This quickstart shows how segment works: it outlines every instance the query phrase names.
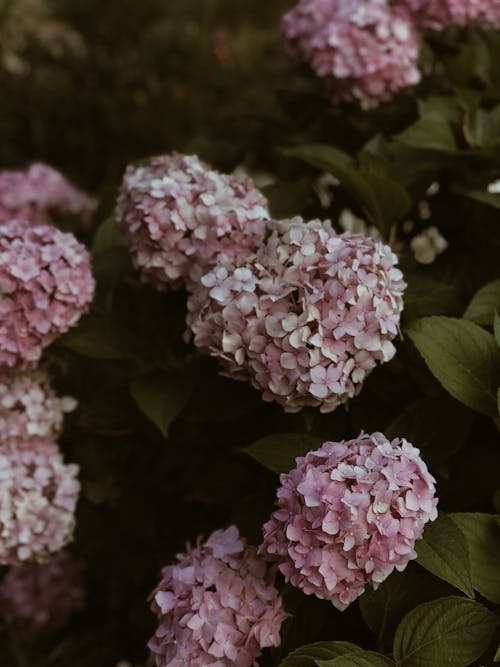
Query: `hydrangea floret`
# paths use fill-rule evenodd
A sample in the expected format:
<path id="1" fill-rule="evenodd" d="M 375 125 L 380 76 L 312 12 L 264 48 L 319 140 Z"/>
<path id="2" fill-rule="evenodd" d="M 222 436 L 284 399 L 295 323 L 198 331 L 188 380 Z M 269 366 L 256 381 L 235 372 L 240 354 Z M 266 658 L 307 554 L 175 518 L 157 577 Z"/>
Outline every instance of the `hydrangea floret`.
<path id="1" fill-rule="evenodd" d="M 177 556 L 177 563 L 166 567 L 159 585 L 153 594 L 152 610 L 158 615 L 159 625 L 148 646 L 156 656 L 156 664 L 160 667 L 188 665 L 192 667 L 252 667 L 264 648 L 280 645 L 280 627 L 286 616 L 282 606 L 282 601 L 274 584 L 274 570 L 269 568 L 264 560 L 257 555 L 255 549 L 247 545 L 234 525 L 227 529 L 214 532 L 205 542 L 198 541 L 197 546 Z"/>
<path id="2" fill-rule="evenodd" d="M 264 219 L 269 218 L 267 201 L 249 179 L 220 173 L 199 160 L 197 156 L 174 154 L 151 158 L 142 165 L 131 165 L 127 168 L 118 198 L 116 218 L 119 227 L 129 247 L 134 264 L 140 270 L 142 278 L 150 282 L 158 289 L 188 287 L 222 259 L 239 260 L 248 255 L 264 237 Z"/>
<path id="3" fill-rule="evenodd" d="M 41 562 L 65 546 L 72 538 L 75 521 L 74 515 L 80 487 L 77 475 L 79 468 L 74 464 L 65 464 L 57 445 L 51 441 L 30 440 L 26 443 L 3 443 L 0 447 L 0 565 L 17 565 L 35 561 Z"/>
<path id="4" fill-rule="evenodd" d="M 59 172 L 48 165 L 41 163 L 34 163 L 25 171 L 12 171 L 8 170 L 0 171 L 0 224 L 13 219 L 21 219 L 29 221 L 35 224 L 41 224 L 49 222 L 55 217 L 71 214 L 81 216 L 84 226 L 88 224 L 96 205 L 89 196 L 74 186 Z"/>
<path id="5" fill-rule="evenodd" d="M 45 370 L 38 369 L 33 371 L 0 373 L 0 445 L 8 441 L 12 443 L 17 440 L 24 442 L 31 438 L 51 439 L 56 440 L 62 432 L 64 417 L 65 413 L 71 412 L 76 406 L 76 401 L 72 397 L 66 396 L 61 398 L 57 396 L 51 386 L 49 376 Z"/>
<path id="6" fill-rule="evenodd" d="M 425 524 L 437 518 L 435 481 L 420 456 L 420 452 L 403 438 L 390 441 L 381 433 L 363 434 L 353 440 L 337 442 L 326 442 L 317 450 L 297 459 L 295 469 L 280 477 L 281 485 L 277 494 L 277 508 L 263 528 L 264 541 L 260 551 L 279 564 L 279 569 L 290 583 L 304 592 L 331 601 L 337 609 L 343 610 L 363 593 L 367 584 L 376 589 L 394 570 L 403 571 L 410 560 L 416 558 L 414 543 L 422 537 Z"/>
<path id="7" fill-rule="evenodd" d="M 27 221 L 14 220 L 0 224 L 0 367 L 21 367 L 37 364 L 42 352 L 59 335 L 68 331 L 88 309 L 94 295 L 95 283 L 91 270 L 90 256 L 86 249 L 73 235 L 45 225 L 33 226 Z"/>
<path id="8" fill-rule="evenodd" d="M 475 23 L 480 23 L 484 28 L 497 29 L 500 25 L 500 0 L 397 0 L 397 5 L 411 12 L 418 26 L 435 30 L 441 30 L 453 23 L 463 28 Z"/>
<path id="9" fill-rule="evenodd" d="M 5 622 L 19 624 L 31 632 L 50 632 L 57 631 L 63 627 L 73 613 L 82 609 L 85 602 L 85 591 L 83 585 L 83 568 L 68 552 L 62 551 L 43 563 L 33 563 L 11 568 L 0 583 L 0 616 Z"/>
<path id="10" fill-rule="evenodd" d="M 401 5 L 395 8 L 385 0 L 300 0 L 296 7 L 283 16 L 282 31 L 296 57 L 307 62 L 318 76 L 325 80 L 330 91 L 333 103 L 357 101 L 365 108 L 377 106 L 380 102 L 389 101 L 398 91 L 418 84 L 421 76 L 418 66 L 419 48 L 418 36 L 409 13 Z"/>
<path id="11" fill-rule="evenodd" d="M 279 402 L 287 412 L 296 412 L 307 406 L 320 407 L 321 412 L 329 412 L 359 393 L 364 380 L 377 364 L 388 361 L 396 354 L 392 341 L 397 334 L 403 303 L 404 282 L 393 251 L 379 240 L 349 233 L 337 235 L 329 222 L 316 220 L 306 223 L 300 218 L 268 223 L 268 238 L 256 255 L 240 265 L 222 264 L 203 276 L 200 287 L 188 300 L 188 326 L 198 347 L 221 360 L 223 373 L 235 379 L 246 380 L 263 393 L 264 400 Z"/>

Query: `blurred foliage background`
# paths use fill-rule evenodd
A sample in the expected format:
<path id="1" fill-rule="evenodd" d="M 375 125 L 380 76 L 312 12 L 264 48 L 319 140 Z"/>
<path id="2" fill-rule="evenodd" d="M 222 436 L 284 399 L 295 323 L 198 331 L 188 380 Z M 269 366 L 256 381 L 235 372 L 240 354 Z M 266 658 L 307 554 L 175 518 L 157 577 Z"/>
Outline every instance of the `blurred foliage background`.
<path id="1" fill-rule="evenodd" d="M 418 90 L 368 113 L 351 107 L 331 108 L 319 82 L 289 60 L 279 34 L 279 16 L 293 3 L 279 0 L 157 0 L 0 0 L 0 167 L 21 167 L 37 159 L 52 164 L 98 197 L 100 204 L 94 231 L 77 230 L 92 250 L 98 293 L 92 312 L 79 327 L 55 344 L 46 355 L 60 391 L 77 396 L 80 409 L 68 419 L 63 445 L 67 457 L 80 465 L 83 488 L 73 553 L 86 564 L 88 605 L 58 636 L 27 638 L 21 630 L 0 628 L 0 667 L 113 667 L 120 659 L 143 664 L 154 621 L 146 601 L 161 568 L 189 541 L 233 520 L 255 544 L 272 507 L 283 440 L 272 435 L 295 432 L 290 462 L 309 437 L 337 440 L 377 429 L 415 441 L 437 478 L 443 512 L 500 512 L 498 411 L 493 398 L 500 383 L 500 354 L 493 337 L 494 304 L 500 305 L 498 199 L 485 190 L 500 174 L 500 38 L 498 33 L 446 31 L 430 38 L 421 55 L 425 79 Z M 196 153 L 225 171 L 241 165 L 261 179 L 276 181 L 266 188 L 276 217 L 297 214 L 334 218 L 347 206 L 380 230 L 399 252 L 408 287 L 402 337 L 395 360 L 371 374 L 362 393 L 349 407 L 325 416 L 312 412 L 289 416 L 244 385 L 219 378 L 215 361 L 200 359 L 183 339 L 185 294 L 160 295 L 140 283 L 110 218 L 119 182 L 127 162 L 174 149 Z M 414 564 L 340 615 L 328 604 L 285 589 L 287 608 L 297 614 L 285 627 L 283 648 L 262 658 L 261 666 L 275 665 L 294 647 L 321 639 L 351 640 L 365 647 L 389 651 L 397 624 L 410 608 L 458 590 L 418 564 Z M 419 327 L 435 326 L 426 316 L 456 317 L 473 337 L 468 341 L 459 335 L 467 352 L 464 373 L 487 374 L 488 396 L 453 393 L 449 379 L 460 365 L 451 362 L 442 377 L 417 352 Z M 418 262 L 410 249 L 411 239 L 432 224 L 450 244 L 448 250 L 427 266 Z M 491 540 L 474 557 L 485 566 L 499 545 L 495 526 L 488 525 Z M 500 603 L 500 589 L 489 564 L 492 584 L 479 591 L 491 607 Z M 343 183 L 334 193 L 318 179 L 326 170 Z M 487 358 L 482 358 L 473 336 L 488 336 Z M 494 285 L 472 310 L 466 309 L 480 288 Z M 251 456 L 241 450 L 268 435 Z M 378 623 L 389 601 L 390 613 L 383 628 Z M 477 665 L 493 664 L 491 648 Z M 425 194 L 436 181 L 440 192 Z M 279 148 L 294 147 L 287 157 Z"/>
<path id="2" fill-rule="evenodd" d="M 95 191 L 117 182 L 127 161 L 173 149 L 203 152 L 206 157 L 227 165 L 234 164 L 247 154 L 260 152 L 277 119 L 276 92 L 291 70 L 278 35 L 278 20 L 288 2 L 263 3 L 257 10 L 252 0 L 110 0 L 105 3 L 94 0 L 2 0 L 0 14 L 0 83 L 2 94 L 0 109 L 0 163 L 19 166 L 36 158 L 50 162 Z"/>

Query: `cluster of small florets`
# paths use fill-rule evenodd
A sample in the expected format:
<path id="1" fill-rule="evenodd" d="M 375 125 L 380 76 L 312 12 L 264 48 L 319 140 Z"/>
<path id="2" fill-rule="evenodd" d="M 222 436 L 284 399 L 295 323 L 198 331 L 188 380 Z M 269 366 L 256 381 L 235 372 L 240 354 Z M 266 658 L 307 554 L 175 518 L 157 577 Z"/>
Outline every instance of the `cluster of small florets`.
<path id="1" fill-rule="evenodd" d="M 238 266 L 221 264 L 204 276 L 200 287 L 188 300 L 188 323 L 198 347 L 221 359 L 223 372 L 234 379 L 247 380 L 262 392 L 265 400 L 274 400 L 283 405 L 286 411 L 295 412 L 306 406 L 319 406 L 322 412 L 329 412 L 359 393 L 364 380 L 377 364 L 390 360 L 396 354 L 392 339 L 396 336 L 403 305 L 402 295 L 405 287 L 401 272 L 396 267 L 397 259 L 390 249 L 379 240 L 349 233 L 337 235 L 329 222 L 313 221 L 306 224 L 300 217 L 292 220 L 269 223 L 269 236 L 257 254 L 248 262 Z"/>
<path id="2" fill-rule="evenodd" d="M 82 609 L 85 601 L 85 592 L 83 586 L 83 568 L 66 552 L 60 552 L 44 563 L 34 563 L 11 568 L 0 584 L 0 616 L 5 622 L 19 624 L 31 631 L 40 632 L 52 632 L 61 629 L 67 622 L 71 614 Z"/>
<path id="3" fill-rule="evenodd" d="M 173 154 L 152 158 L 142 165 L 131 165 L 127 168 L 118 198 L 117 223 L 130 249 L 133 261 L 144 279 L 150 282 L 158 289 L 188 287 L 221 259 L 238 260 L 248 255 L 264 236 L 264 219 L 269 217 L 267 201 L 249 179 L 221 174 L 200 161 L 196 156 Z"/>
<path id="4" fill-rule="evenodd" d="M 441 30 L 451 23 L 464 27 L 477 22 L 487 28 L 497 29 L 500 25 L 500 0 L 397 0 L 397 4 L 406 8 L 412 13 L 415 21 L 421 27 L 436 30 Z"/>
<path id="5" fill-rule="evenodd" d="M 66 396 L 61 398 L 57 396 L 51 386 L 48 374 L 42 368 L 32 371 L 15 373 L 11 372 L 0 373 L 0 443 L 11 442 L 17 442 L 23 443 L 32 438 L 56 440 L 60 436 L 63 426 L 64 414 L 72 411 L 76 406 L 76 401 L 72 397 Z"/>
<path id="6" fill-rule="evenodd" d="M 277 590 L 274 585 L 274 574 L 263 559 L 258 557 L 254 548 L 247 546 L 235 526 L 213 533 L 206 542 L 177 557 L 179 563 L 164 568 L 161 582 L 153 594 L 152 610 L 158 615 L 159 626 L 149 644 L 159 667 L 187 665 L 191 667 L 205 667 L 210 664 L 216 667 L 252 667 L 264 647 L 278 646 L 280 642 L 280 627 L 286 616 Z"/>
<path id="7" fill-rule="evenodd" d="M 55 338 L 76 324 L 83 313 L 87 311 L 93 297 L 95 285 L 91 270 L 89 254 L 83 245 L 78 242 L 74 236 L 45 225 L 33 226 L 27 221 L 12 220 L 1 225 L 0 240 L 0 366 L 21 367 L 38 362 L 42 352 Z"/>
<path id="8" fill-rule="evenodd" d="M 419 451 L 404 439 L 396 439 L 391 442 L 381 433 L 370 435 L 363 434 L 351 441 L 327 442 L 318 450 L 297 459 L 297 466 L 289 473 L 281 475 L 277 499 L 278 508 L 264 526 L 264 541 L 261 552 L 279 563 L 279 569 L 292 585 L 320 598 L 329 600 L 341 611 L 362 594 L 367 584 L 377 587 L 395 569 L 402 571 L 415 556 L 414 542 L 421 538 L 425 524 L 437 516 L 434 480 L 420 456 Z"/>
<path id="9" fill-rule="evenodd" d="M 91 199 L 84 193 L 72 185 L 61 173 L 49 166 L 41 163 L 34 163 L 25 171 L 0 171 L 0 224 L 13 219 L 20 219 L 29 221 L 33 224 L 42 224 L 49 221 L 54 217 L 71 214 L 81 216 L 84 224 L 88 223 L 95 206 Z"/>
<path id="10" fill-rule="evenodd" d="M 77 477 L 78 466 L 65 464 L 57 445 L 49 441 L 29 440 L 23 445 L 18 442 L 1 444 L 0 452 L 0 565 L 15 565 L 35 560 L 41 561 L 60 549 L 71 539 L 75 522 L 74 514 L 80 487 Z"/>
<path id="11" fill-rule="evenodd" d="M 403 6 L 391 7 L 389 2 L 385 0 L 300 0 L 297 6 L 283 17 L 282 30 L 295 55 L 308 63 L 316 74 L 327 82 L 334 103 L 345 101 L 356 101 L 366 108 L 374 106 L 393 97 L 396 92 L 415 85 L 420 81 L 421 75 L 418 67 L 419 41 L 413 22 Z"/>

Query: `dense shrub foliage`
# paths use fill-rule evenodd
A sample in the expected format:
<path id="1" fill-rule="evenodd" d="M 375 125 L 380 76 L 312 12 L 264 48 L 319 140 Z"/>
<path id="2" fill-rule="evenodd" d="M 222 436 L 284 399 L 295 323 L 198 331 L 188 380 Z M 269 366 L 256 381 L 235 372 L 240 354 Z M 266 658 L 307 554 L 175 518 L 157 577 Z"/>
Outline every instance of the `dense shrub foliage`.
<path id="1" fill-rule="evenodd" d="M 478 667 L 500 661 L 500 390 L 500 8 L 497 0 L 459 1 L 306 0 L 257 4 L 252 0 L 8 0 L 0 6 L 0 262 L 0 665 L 8 667 L 100 667 L 191 664 L 292 667 L 340 666 Z"/>

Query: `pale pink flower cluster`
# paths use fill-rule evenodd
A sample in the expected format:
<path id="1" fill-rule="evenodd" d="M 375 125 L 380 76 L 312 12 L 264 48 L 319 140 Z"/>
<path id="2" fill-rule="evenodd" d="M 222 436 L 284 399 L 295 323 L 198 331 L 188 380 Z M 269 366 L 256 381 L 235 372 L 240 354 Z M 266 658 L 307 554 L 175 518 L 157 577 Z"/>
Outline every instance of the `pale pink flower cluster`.
<path id="1" fill-rule="evenodd" d="M 307 593 L 331 601 L 336 608 L 343 610 L 363 593 L 367 584 L 377 588 L 394 569 L 403 571 L 410 560 L 416 558 L 415 541 L 421 538 L 425 524 L 437 516 L 434 480 L 420 456 L 419 451 L 404 439 L 394 439 L 391 443 L 381 432 L 370 435 L 364 434 L 350 441 L 325 442 L 321 448 L 297 459 L 296 468 L 280 477 L 281 484 L 277 496 L 277 509 L 263 528 L 264 542 L 260 551 L 279 564 L 279 569 L 290 583 Z"/>
<path id="2" fill-rule="evenodd" d="M 45 225 L 33 226 L 27 221 L 12 220 L 0 225 L 0 367 L 23 367 L 37 362 L 43 350 L 58 336 L 76 324 L 83 313 L 87 311 L 93 297 L 95 285 L 91 270 L 89 254 L 83 245 L 78 242 L 74 236 Z"/>
<path id="3" fill-rule="evenodd" d="M 221 174 L 200 161 L 196 156 L 175 154 L 155 157 L 140 165 L 131 165 L 127 168 L 118 198 L 116 219 L 129 247 L 133 261 L 144 279 L 149 281 L 158 289 L 189 287 L 221 259 L 238 260 L 247 255 L 264 236 L 264 219 L 269 217 L 267 201 L 249 179 Z"/>
<path id="4" fill-rule="evenodd" d="M 57 445 L 49 441 L 31 439 L 22 445 L 18 442 L 5 442 L 0 447 L 0 565 L 14 565 L 36 560 L 41 561 L 62 548 L 71 539 L 75 521 L 74 514 L 80 487 L 77 477 L 78 465 L 65 464 Z"/>
<path id="5" fill-rule="evenodd" d="M 35 632 L 50 632 L 59 630 L 66 624 L 71 614 L 82 609 L 85 601 L 85 592 L 83 586 L 83 570 L 81 564 L 75 561 L 68 552 L 61 551 L 45 563 L 34 563 L 11 568 L 0 584 L 0 618 L 9 623 L 18 623 Z"/>
<path id="6" fill-rule="evenodd" d="M 500 27 L 500 0 L 397 0 L 397 4 L 410 10 L 417 24 L 425 28 L 441 30 L 451 23 L 464 27 L 477 22 L 487 28 L 496 29 Z"/>
<path id="7" fill-rule="evenodd" d="M 48 374 L 42 368 L 33 371 L 0 373 L 0 445 L 8 441 L 23 443 L 32 438 L 56 440 L 61 434 L 63 426 L 64 414 L 73 410 L 76 406 L 76 400 L 68 396 L 61 398 L 57 396 L 51 386 Z"/>
<path id="8" fill-rule="evenodd" d="M 239 535 L 237 527 L 233 526 L 225 530 L 216 531 L 203 543 L 198 543 L 197 547 L 177 556 L 178 563 L 164 568 L 161 582 L 153 594 L 152 610 L 158 615 L 159 625 L 148 647 L 155 654 L 157 667 L 207 667 L 252 667 L 264 647 L 278 646 L 280 642 L 280 627 L 286 616 L 282 606 L 282 601 L 274 584 L 274 572 Z"/>
<path id="9" fill-rule="evenodd" d="M 88 223 L 95 207 L 93 201 L 84 193 L 71 184 L 60 172 L 43 163 L 34 163 L 25 171 L 0 171 L 0 224 L 13 219 L 21 219 L 29 221 L 35 224 L 49 223 L 54 216 L 70 215 L 81 215 L 84 226 Z"/>
<path id="10" fill-rule="evenodd" d="M 412 20 L 406 10 L 400 6 L 394 8 L 388 0 L 300 0 L 297 6 L 282 18 L 282 31 L 295 55 L 309 64 L 315 73 L 327 82 L 333 102 L 357 101 L 365 108 L 372 107 L 389 100 L 399 91 L 418 84 L 422 76 L 418 67 L 419 47 L 418 36 Z"/>
<path id="11" fill-rule="evenodd" d="M 188 323 L 196 345 L 221 360 L 224 374 L 237 379 L 246 380 L 263 393 L 263 399 L 277 401 L 289 412 L 296 412 L 307 406 L 319 406 L 322 412 L 329 412 L 359 393 L 364 380 L 377 364 L 390 360 L 396 354 L 392 339 L 396 336 L 403 305 L 402 295 L 405 287 L 401 272 L 396 267 L 397 259 L 389 247 L 379 240 L 349 233 L 337 235 L 329 222 L 317 220 L 307 223 L 298 217 L 291 220 L 268 223 L 268 237 L 255 256 L 240 265 L 222 264 L 203 276 L 200 287 L 188 300 Z"/>

